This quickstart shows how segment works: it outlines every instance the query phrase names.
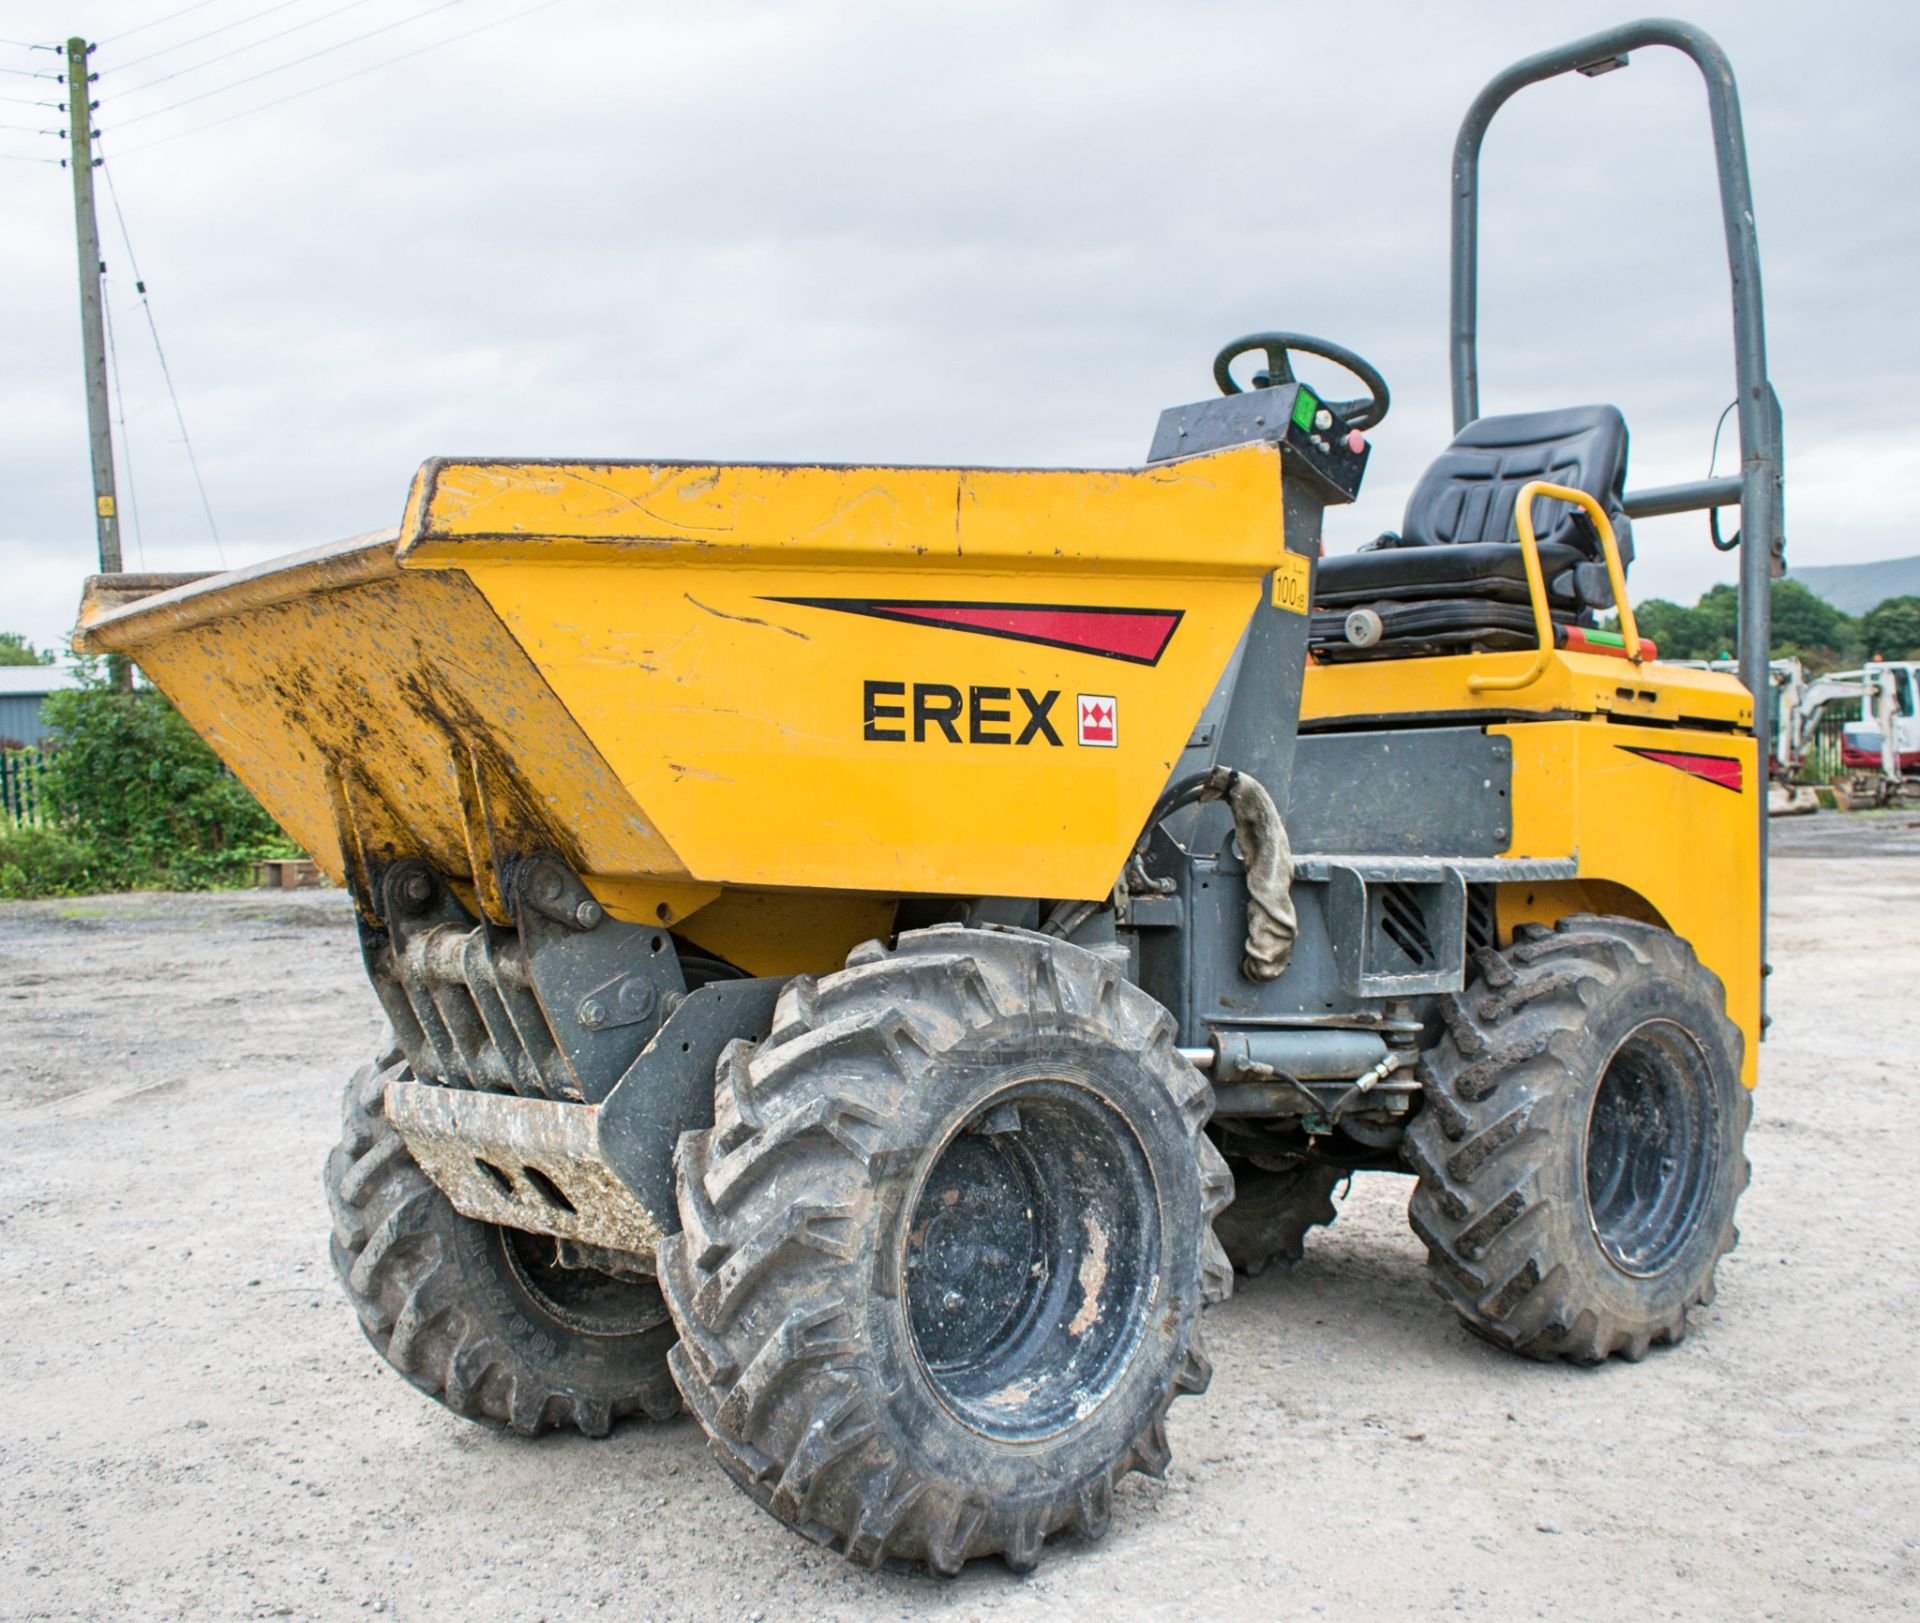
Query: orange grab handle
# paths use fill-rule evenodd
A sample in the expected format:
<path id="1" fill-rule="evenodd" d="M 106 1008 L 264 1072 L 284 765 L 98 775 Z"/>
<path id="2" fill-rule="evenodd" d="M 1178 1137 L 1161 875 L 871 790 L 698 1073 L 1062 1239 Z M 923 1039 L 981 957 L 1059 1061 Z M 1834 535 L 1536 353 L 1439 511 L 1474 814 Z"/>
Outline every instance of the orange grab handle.
<path id="1" fill-rule="evenodd" d="M 1513 691 L 1532 685 L 1545 673 L 1555 647 L 1555 636 L 1532 514 L 1533 501 L 1541 497 L 1569 502 L 1581 507 L 1593 522 L 1600 538 L 1627 656 L 1636 666 L 1645 657 L 1625 587 L 1624 572 L 1611 522 L 1598 501 L 1585 492 L 1546 481 L 1530 481 L 1516 497 L 1515 515 L 1538 642 L 1535 659 L 1527 670 L 1515 676 L 1472 675 L 1468 681 L 1469 691 Z"/>

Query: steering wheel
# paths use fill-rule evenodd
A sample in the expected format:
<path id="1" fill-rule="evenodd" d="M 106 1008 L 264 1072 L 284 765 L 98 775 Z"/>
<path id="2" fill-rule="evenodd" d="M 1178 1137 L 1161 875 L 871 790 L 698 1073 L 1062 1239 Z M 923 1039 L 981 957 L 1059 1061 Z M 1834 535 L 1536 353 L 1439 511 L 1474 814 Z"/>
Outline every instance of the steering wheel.
<path id="1" fill-rule="evenodd" d="M 1369 390 L 1366 396 L 1345 402 L 1323 401 L 1327 408 L 1356 429 L 1370 429 L 1384 419 L 1390 407 L 1390 392 L 1380 372 L 1357 353 L 1330 341 L 1298 333 L 1266 332 L 1242 336 L 1225 346 L 1213 360 L 1213 376 L 1222 393 L 1230 396 L 1244 392 L 1231 374 L 1232 363 L 1240 356 L 1257 351 L 1266 355 L 1267 369 L 1255 377 L 1255 388 L 1275 386 L 1296 381 L 1290 362 L 1290 350 L 1326 359 L 1355 375 Z"/>

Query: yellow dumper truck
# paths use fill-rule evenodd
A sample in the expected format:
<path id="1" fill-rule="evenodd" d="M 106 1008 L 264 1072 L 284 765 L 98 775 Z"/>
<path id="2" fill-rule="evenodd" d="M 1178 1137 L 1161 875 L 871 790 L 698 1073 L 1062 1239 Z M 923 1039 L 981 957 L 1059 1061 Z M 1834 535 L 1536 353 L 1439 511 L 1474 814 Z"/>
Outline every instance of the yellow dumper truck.
<path id="1" fill-rule="evenodd" d="M 347 1086 L 343 1136 L 326 1169 L 338 1273 L 372 1344 L 407 1379 L 457 1413 L 524 1433 L 693 1411 L 734 1480 L 780 1519 L 855 1559 L 955 1570 L 987 1553 L 1025 1571 L 1055 1533 L 1102 1534 L 1122 1475 L 1166 1466 L 1168 1404 L 1209 1384 L 1200 1317 L 1242 1271 L 1294 1256 L 1355 1171 L 1407 1171 L 1435 1288 L 1479 1335 L 1527 1356 L 1594 1362 L 1678 1340 L 1731 1244 L 1761 1016 L 1765 756 L 1750 693 L 1765 681 L 1767 573 L 1780 548 L 1779 413 L 1765 374 L 1752 217 L 1732 74 L 1714 42 L 1684 25 L 1647 22 L 1593 37 L 1511 68 L 1474 102 L 1454 157 L 1454 436 L 1409 494 L 1402 530 L 1359 552 L 1322 558 L 1322 511 L 1355 498 L 1389 391 L 1361 356 L 1300 334 L 1260 333 L 1221 352 L 1216 397 L 1163 412 L 1143 466 L 1118 471 L 432 460 L 416 476 L 399 529 L 213 579 L 93 581 L 81 616 L 84 647 L 131 656 L 351 898 L 392 1039 Z M 1599 74 L 1656 45 L 1701 65 L 1716 133 L 1733 277 L 1743 474 L 1694 486 L 1630 491 L 1625 422 L 1604 404 L 1482 416 L 1474 351 L 1477 154 L 1489 118 L 1518 87 L 1562 73 Z M 1638 636 L 1624 586 L 1635 516 L 1741 505 L 1745 682 L 1663 663 Z M 1294 375 L 1302 355 L 1347 368 L 1364 392 L 1336 401 Z"/>

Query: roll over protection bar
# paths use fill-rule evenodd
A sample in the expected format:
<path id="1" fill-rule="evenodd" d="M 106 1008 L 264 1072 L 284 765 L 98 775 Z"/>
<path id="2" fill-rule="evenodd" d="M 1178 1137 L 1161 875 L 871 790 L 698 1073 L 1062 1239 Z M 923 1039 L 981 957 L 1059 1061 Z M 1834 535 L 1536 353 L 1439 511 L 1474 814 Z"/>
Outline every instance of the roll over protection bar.
<path id="1" fill-rule="evenodd" d="M 1739 566 L 1739 673 L 1752 696 L 1759 759 L 1769 759 L 1770 580 L 1784 560 L 1782 425 L 1780 405 L 1767 373 L 1760 265 L 1745 138 L 1735 77 L 1726 53 L 1708 33 L 1683 21 L 1655 18 L 1632 22 L 1523 59 L 1494 77 L 1471 104 L 1456 137 L 1452 169 L 1450 370 L 1455 433 L 1480 416 L 1477 335 L 1479 156 L 1486 131 L 1497 111 L 1520 89 L 1570 72 L 1592 78 L 1626 66 L 1631 50 L 1658 45 L 1681 52 L 1697 66 L 1705 82 L 1730 274 L 1741 469 L 1737 490 L 1744 539 Z M 1628 514 L 1649 516 L 1728 505 L 1734 493 L 1728 480 L 1711 479 L 1625 497 Z M 1765 962 L 1767 815 L 1765 793 L 1756 795 L 1761 871 L 1761 973 Z"/>

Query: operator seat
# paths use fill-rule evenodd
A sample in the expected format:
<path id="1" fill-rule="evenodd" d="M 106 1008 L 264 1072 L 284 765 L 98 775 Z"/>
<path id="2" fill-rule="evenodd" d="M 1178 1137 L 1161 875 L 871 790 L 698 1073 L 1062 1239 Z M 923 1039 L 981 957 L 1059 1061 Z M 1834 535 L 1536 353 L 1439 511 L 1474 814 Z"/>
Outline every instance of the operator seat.
<path id="1" fill-rule="evenodd" d="M 1633 557 L 1629 523 L 1622 508 L 1629 438 L 1623 415 L 1612 405 L 1584 405 L 1543 412 L 1483 417 L 1465 426 L 1413 487 L 1399 534 L 1388 533 L 1356 553 L 1319 561 L 1310 642 L 1321 659 L 1363 659 L 1533 647 L 1537 641 L 1513 510 L 1519 489 L 1529 481 L 1543 478 L 1595 496 L 1612 522 L 1623 566 Z M 1558 623 L 1591 625 L 1594 611 L 1614 607 L 1599 536 L 1585 513 L 1568 503 L 1536 501 L 1536 530 L 1552 616 Z M 1350 640 L 1348 615 L 1367 608 L 1379 616 L 1378 628 L 1361 616 L 1361 634 L 1376 637 L 1364 646 Z"/>

